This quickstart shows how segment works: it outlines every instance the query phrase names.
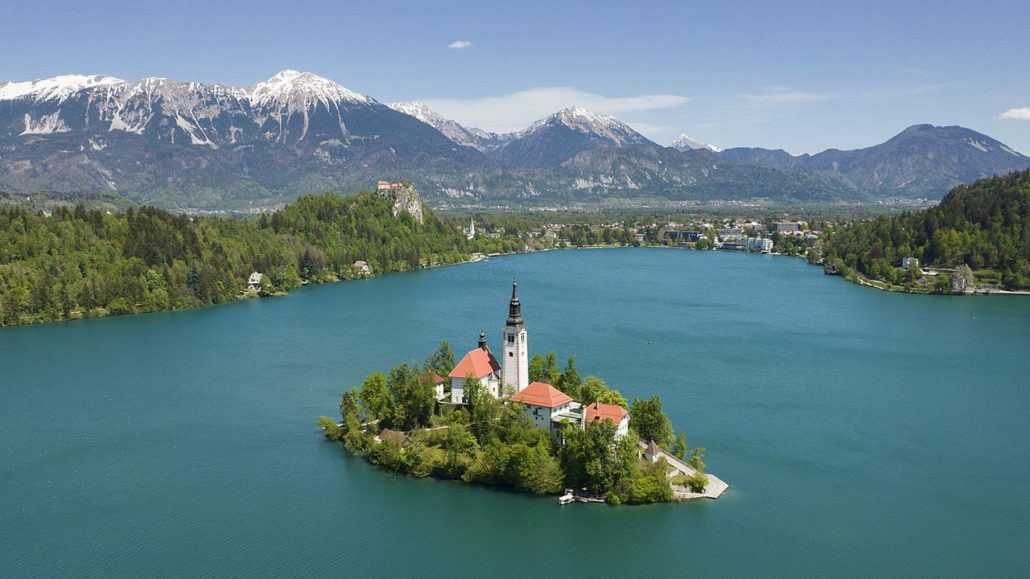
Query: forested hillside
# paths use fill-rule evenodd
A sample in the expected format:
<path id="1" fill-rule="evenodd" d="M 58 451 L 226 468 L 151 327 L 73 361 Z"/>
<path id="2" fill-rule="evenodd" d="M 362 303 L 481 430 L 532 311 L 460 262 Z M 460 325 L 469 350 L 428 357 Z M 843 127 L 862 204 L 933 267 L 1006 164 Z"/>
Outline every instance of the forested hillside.
<path id="1" fill-rule="evenodd" d="M 857 223 L 834 230 L 823 243 L 823 253 L 828 265 L 838 258 L 844 265 L 872 278 L 898 283 L 904 275 L 915 275 L 896 269 L 904 256 L 918 257 L 923 266 L 948 268 L 966 265 L 982 278 L 995 279 L 1008 289 L 1030 289 L 1030 170 L 984 179 L 954 188 L 938 206 L 922 211 L 891 217 L 882 216 L 872 221 Z"/>
<path id="2" fill-rule="evenodd" d="M 252 271 L 265 273 L 264 292 L 289 291 L 307 280 L 315 283 L 358 276 L 354 261 L 366 261 L 375 274 L 461 261 L 473 251 L 500 251 L 516 249 L 517 241 L 487 239 L 470 241 L 425 209 L 424 224 L 419 224 L 405 211 L 394 217 L 391 201 L 366 193 L 351 196 L 327 195 L 304 197 L 276 213 L 251 221 L 216 218 L 193 218 L 149 207 L 113 214 L 81 207 L 56 209 L 52 215 L 15 208 L 0 208 L 0 326 L 193 307 L 244 298 L 247 278 Z"/>

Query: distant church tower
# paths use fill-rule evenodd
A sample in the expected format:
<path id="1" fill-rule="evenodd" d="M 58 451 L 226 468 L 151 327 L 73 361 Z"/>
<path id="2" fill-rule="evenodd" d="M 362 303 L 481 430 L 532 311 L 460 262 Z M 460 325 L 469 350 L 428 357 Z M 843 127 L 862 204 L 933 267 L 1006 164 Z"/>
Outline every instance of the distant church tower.
<path id="1" fill-rule="evenodd" d="M 526 388 L 529 383 L 528 369 L 529 363 L 528 358 L 527 335 L 521 312 L 521 306 L 517 289 L 517 284 L 513 279 L 512 290 L 512 295 L 509 306 L 509 315 L 504 330 L 503 342 L 502 381 L 503 386 L 513 388 L 516 393 Z"/>

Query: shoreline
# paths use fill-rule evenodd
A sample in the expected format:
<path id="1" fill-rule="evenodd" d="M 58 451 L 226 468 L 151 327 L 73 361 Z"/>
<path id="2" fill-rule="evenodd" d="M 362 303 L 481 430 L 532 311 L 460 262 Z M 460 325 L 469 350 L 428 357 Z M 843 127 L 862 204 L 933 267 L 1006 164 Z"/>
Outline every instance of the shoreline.
<path id="1" fill-rule="evenodd" d="M 717 249 L 699 250 L 687 247 L 660 245 L 648 245 L 630 246 L 614 245 L 598 245 L 557 247 L 528 251 L 519 251 L 474 257 L 470 254 L 466 260 L 452 263 L 441 263 L 415 269 L 386 272 L 376 275 L 306 283 L 290 290 L 263 296 L 249 292 L 244 292 L 235 299 L 223 302 L 183 308 L 173 308 L 124 314 L 108 314 L 96 316 L 87 316 L 71 317 L 59 320 L 21 322 L 7 326 L 0 327 L 0 331 L 7 328 L 66 323 L 105 318 L 135 316 L 156 313 L 194 310 L 241 302 L 253 299 L 284 297 L 303 287 L 330 285 L 352 281 L 374 279 L 388 275 L 404 273 L 483 262 L 495 257 L 569 250 L 630 249 L 661 249 L 699 251 L 717 251 L 723 253 L 753 254 L 753 252 L 721 250 Z M 840 275 L 846 282 L 890 293 L 900 293 L 916 295 L 959 296 L 1030 296 L 1030 290 L 974 289 L 958 293 L 952 292 L 940 294 L 927 291 L 911 291 L 899 286 L 892 286 L 886 282 L 867 278 L 863 276 L 853 279 Z M 804 256 L 779 253 L 769 253 L 765 255 L 794 258 L 804 260 Z M 807 264 L 815 266 L 819 264 Z"/>

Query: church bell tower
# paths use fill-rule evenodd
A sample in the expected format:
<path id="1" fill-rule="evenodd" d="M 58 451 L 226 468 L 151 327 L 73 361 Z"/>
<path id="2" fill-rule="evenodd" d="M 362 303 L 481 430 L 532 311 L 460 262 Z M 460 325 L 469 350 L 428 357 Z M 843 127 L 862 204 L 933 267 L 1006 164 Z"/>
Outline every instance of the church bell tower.
<path id="1" fill-rule="evenodd" d="M 512 290 L 512 295 L 509 305 L 509 315 L 504 329 L 503 342 L 502 385 L 508 390 L 512 390 L 516 393 L 526 388 L 529 385 L 527 335 L 521 312 L 521 305 L 518 295 L 517 282 L 513 279 Z"/>

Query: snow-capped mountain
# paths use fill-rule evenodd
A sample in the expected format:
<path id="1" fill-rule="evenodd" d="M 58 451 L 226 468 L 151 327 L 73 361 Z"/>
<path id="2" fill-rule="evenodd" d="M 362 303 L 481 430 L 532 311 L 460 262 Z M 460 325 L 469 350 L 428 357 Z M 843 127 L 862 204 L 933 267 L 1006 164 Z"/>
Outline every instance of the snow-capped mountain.
<path id="1" fill-rule="evenodd" d="M 782 151 L 741 149 L 699 154 L 661 147 L 617 119 L 576 107 L 559 111 L 518 132 L 499 135 L 465 127 L 443 118 L 418 102 L 386 105 L 315 74 L 286 70 L 247 88 L 153 78 L 125 80 L 103 75 L 70 75 L 27 82 L 0 82 L 0 196 L 48 191 L 72 199 L 104 194 L 176 209 L 267 207 L 310 192 L 360 190 L 382 179 L 415 182 L 427 201 L 440 205 L 516 204 L 611 197 L 663 197 L 671 199 L 735 199 L 822 200 L 910 196 L 939 197 L 956 183 L 1030 166 L 1030 159 L 988 136 L 960 127 L 914 126 L 883 144 L 856 151 L 832 151 L 794 157 Z M 675 143 L 682 147 L 716 149 L 684 136 Z"/>
<path id="2" fill-rule="evenodd" d="M 310 135 L 318 139 L 350 140 L 350 117 L 372 109 L 381 115 L 396 117 L 396 113 L 369 97 L 350 90 L 328 79 L 306 72 L 285 70 L 246 89 L 190 82 L 186 83 L 153 77 L 127 81 L 108 76 L 65 76 L 28 82 L 0 82 L 0 101 L 11 101 L 10 109 L 19 109 L 23 113 L 4 120 L 7 131 L 20 134 L 43 134 L 88 128 L 148 135 L 159 140 L 216 147 L 256 140 L 288 144 L 300 142 Z"/>
<path id="3" fill-rule="evenodd" d="M 681 151 L 686 151 L 703 149 L 707 149 L 713 152 L 720 152 L 720 148 L 714 145 L 698 141 L 687 134 L 685 132 L 671 142 L 671 146 Z"/>
<path id="4" fill-rule="evenodd" d="M 47 190 L 120 191 L 142 201 L 179 193 L 187 205 L 202 200 L 221 204 L 227 195 L 278 195 L 286 191 L 310 192 L 354 186 L 382 176 L 385 172 L 484 166 L 491 163 L 479 151 L 457 146 L 433 127 L 318 75 L 288 70 L 247 88 L 149 78 L 128 81 L 106 76 L 66 76 L 27 82 L 0 82 L 0 190 L 18 191 Z"/>
<path id="5" fill-rule="evenodd" d="M 613 117 L 601 115 L 580 107 L 571 107 L 560 111 L 546 118 L 537 121 L 525 129 L 514 134 L 512 140 L 499 149 L 500 159 L 512 165 L 522 167 L 545 167 L 556 166 L 582 151 L 605 148 L 614 148 L 657 145 L 624 123 Z"/>
<path id="6" fill-rule="evenodd" d="M 512 135 L 489 132 L 476 128 L 463 126 L 455 121 L 446 119 L 421 102 L 413 101 L 389 104 L 391 108 L 414 117 L 438 130 L 445 136 L 460 145 L 474 148 L 481 151 L 488 151 L 496 148 L 511 140 Z"/>

